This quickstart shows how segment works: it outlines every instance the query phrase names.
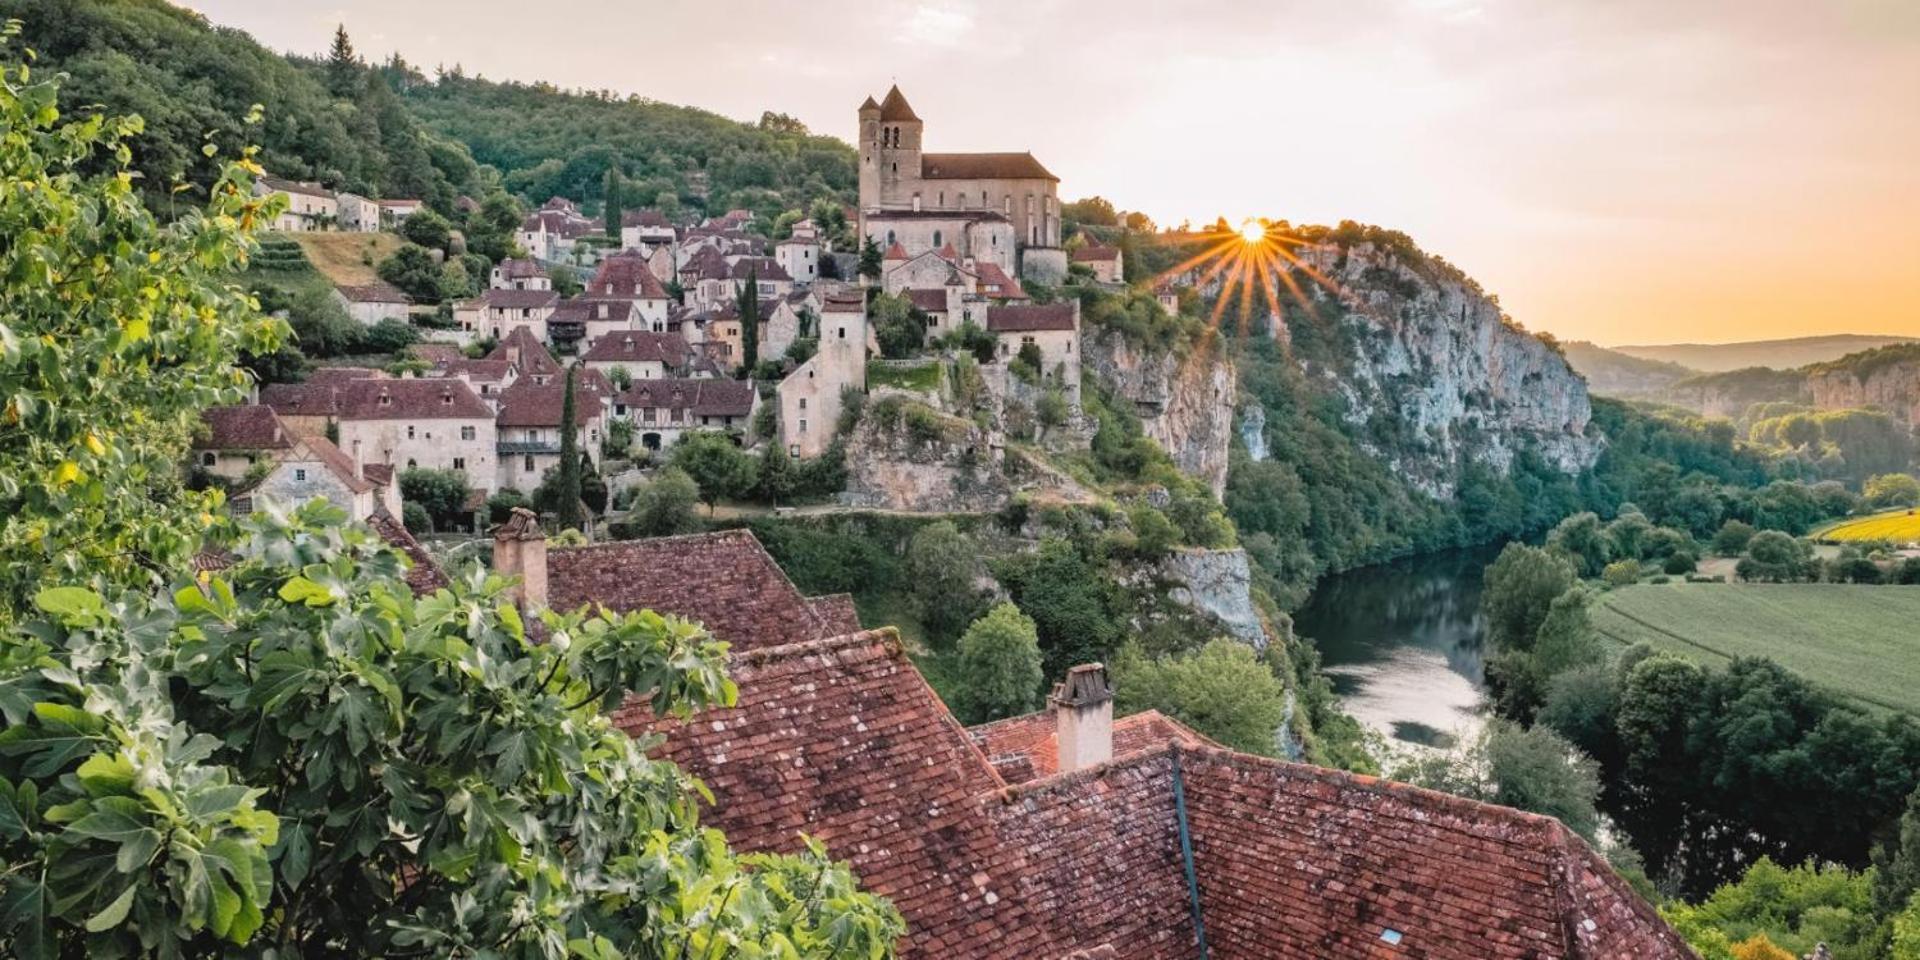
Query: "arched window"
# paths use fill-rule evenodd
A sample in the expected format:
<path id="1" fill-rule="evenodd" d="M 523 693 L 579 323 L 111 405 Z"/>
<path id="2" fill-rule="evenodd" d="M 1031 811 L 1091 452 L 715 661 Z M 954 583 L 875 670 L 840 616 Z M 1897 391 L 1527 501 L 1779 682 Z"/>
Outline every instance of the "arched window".
<path id="1" fill-rule="evenodd" d="M 933 245 L 936 250 L 940 249 L 943 245 L 943 231 L 936 229 L 933 233 Z"/>

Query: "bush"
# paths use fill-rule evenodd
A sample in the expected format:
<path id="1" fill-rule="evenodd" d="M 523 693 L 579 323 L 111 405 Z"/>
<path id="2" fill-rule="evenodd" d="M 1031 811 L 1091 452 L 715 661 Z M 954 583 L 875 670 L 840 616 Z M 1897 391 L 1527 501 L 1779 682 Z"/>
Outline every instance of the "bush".
<path id="1" fill-rule="evenodd" d="M 1738 556 L 1745 552 L 1756 531 L 1752 525 L 1738 520 L 1728 520 L 1714 536 L 1712 545 L 1715 553 L 1721 556 L 1731 557 Z"/>
<path id="2" fill-rule="evenodd" d="M 514 508 L 531 506 L 528 497 L 517 489 L 505 488 L 495 493 L 486 500 L 486 507 L 490 523 L 499 524 L 506 522 Z"/>
<path id="3" fill-rule="evenodd" d="M 419 502 L 405 501 L 402 505 L 402 523 L 409 532 L 416 535 L 425 535 L 433 532 L 433 527 L 427 511 Z"/>
<path id="4" fill-rule="evenodd" d="M 465 505 L 472 492 L 465 475 L 457 471 L 422 468 L 403 469 L 399 477 L 399 486 L 404 501 L 421 505 L 436 529 L 447 529 L 466 519 Z"/>
<path id="5" fill-rule="evenodd" d="M 1276 735 L 1286 715 L 1286 686 L 1250 646 L 1232 639 L 1216 638 L 1194 652 L 1149 660 L 1135 644 L 1124 648 L 1113 663 L 1117 713 L 1132 713 L 1155 708 L 1230 748 L 1264 756 L 1276 756 Z"/>
<path id="6" fill-rule="evenodd" d="M 969 627 L 959 643 L 960 675 L 963 679 L 956 699 L 972 724 L 1028 713 L 1038 708 L 1044 676 L 1035 623 L 1011 603 L 1001 603 Z"/>
<path id="7" fill-rule="evenodd" d="M 1623 587 L 1637 583 L 1641 574 L 1641 568 L 1638 560 L 1626 559 L 1607 564 L 1602 573 L 1602 580 L 1610 586 Z"/>
<path id="8" fill-rule="evenodd" d="M 1669 555 L 1663 563 L 1661 568 L 1664 573 L 1670 575 L 1684 575 L 1694 572 L 1697 567 L 1697 559 L 1690 553 L 1682 551 Z"/>
<path id="9" fill-rule="evenodd" d="M 628 515 L 612 525 L 611 532 L 617 539 L 632 539 L 697 532 L 703 527 L 696 513 L 696 504 L 699 498 L 699 487 L 686 472 L 676 467 L 669 466 L 660 470 L 650 482 L 635 488 L 630 495 Z"/>
<path id="10" fill-rule="evenodd" d="M 383 353 L 398 353 L 419 340 L 418 333 L 409 322 L 386 317 L 367 329 L 363 339 L 364 348 L 371 351 Z"/>
<path id="11" fill-rule="evenodd" d="M 438 303 L 441 298 L 441 269 L 427 249 L 416 244 L 406 244 L 379 264 L 377 271 L 382 280 L 400 289 L 420 303 Z"/>
<path id="12" fill-rule="evenodd" d="M 1912 507 L 1920 506 L 1920 481 L 1910 474 L 1898 473 L 1875 476 L 1865 483 L 1863 493 L 1868 502 L 1876 508 Z"/>
<path id="13" fill-rule="evenodd" d="M 951 522 L 943 520 L 925 526 L 914 534 L 907 547 L 906 562 L 909 589 L 919 616 L 934 638 L 943 640 L 951 637 L 979 612 L 980 602 L 975 581 L 980 570 L 975 544 Z"/>

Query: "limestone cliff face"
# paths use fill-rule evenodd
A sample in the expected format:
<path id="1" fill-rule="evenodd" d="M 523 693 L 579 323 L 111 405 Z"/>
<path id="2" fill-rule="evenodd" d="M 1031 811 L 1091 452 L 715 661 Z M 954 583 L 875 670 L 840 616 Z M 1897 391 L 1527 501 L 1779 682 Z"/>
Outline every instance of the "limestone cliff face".
<path id="1" fill-rule="evenodd" d="M 1206 483 L 1218 497 L 1225 488 L 1237 386 L 1234 364 L 1218 350 L 1195 349 L 1184 356 L 1170 351 L 1145 349 L 1130 342 L 1118 331 L 1088 328 L 1083 337 L 1083 361 L 1115 399 L 1132 403 L 1147 436 L 1159 443 L 1182 470 Z"/>
<path id="2" fill-rule="evenodd" d="M 1833 368 L 1829 369 L 1813 368 L 1808 372 L 1807 385 L 1814 405 L 1821 410 L 1876 407 L 1909 425 L 1920 424 L 1920 358 L 1889 363 L 1862 369 Z"/>
<path id="3" fill-rule="evenodd" d="M 1300 250 L 1300 257 L 1328 281 L 1337 294 L 1318 284 L 1307 284 L 1323 302 L 1337 299 L 1345 310 L 1353 347 L 1335 368 L 1307 366 L 1309 372 L 1346 397 L 1346 418 L 1359 427 L 1362 445 L 1387 460 L 1414 485 L 1436 496 L 1451 497 L 1456 463 L 1475 460 L 1505 473 L 1520 450 L 1530 448 L 1557 470 L 1573 474 L 1594 464 L 1605 441 L 1589 429 L 1590 410 L 1587 386 L 1555 349 L 1506 320 L 1499 306 L 1461 272 L 1440 260 L 1362 242 L 1349 246 L 1321 245 Z"/>
<path id="4" fill-rule="evenodd" d="M 1019 451 L 1006 451 L 1002 437 L 963 419 L 944 414 L 919 401 L 898 394 L 876 393 L 847 443 L 848 485 L 841 502 L 853 507 L 919 513 L 990 512 L 1004 507 L 1018 491 L 1043 493 L 1069 503 L 1092 499 L 1071 479 Z"/>
<path id="5" fill-rule="evenodd" d="M 1219 550 L 1189 548 L 1176 551 L 1161 562 L 1158 574 L 1171 585 L 1169 596 L 1173 601 L 1217 620 L 1232 636 L 1259 649 L 1268 646 L 1269 637 L 1251 595 L 1252 575 L 1246 551 L 1238 548 Z"/>

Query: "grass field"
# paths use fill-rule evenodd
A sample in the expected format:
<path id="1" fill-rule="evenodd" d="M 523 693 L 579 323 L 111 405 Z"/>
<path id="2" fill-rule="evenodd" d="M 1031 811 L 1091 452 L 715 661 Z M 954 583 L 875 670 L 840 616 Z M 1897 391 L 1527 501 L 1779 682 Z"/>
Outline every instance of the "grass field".
<path id="1" fill-rule="evenodd" d="M 1600 634 L 1623 644 L 1645 641 L 1661 649 L 1680 653 L 1704 664 L 1720 665 L 1737 656 L 1764 656 L 1867 707 L 1920 714 L 1920 594 L 1920 587 L 1837 584 L 1675 584 L 1633 586 L 1599 595 L 1592 611 L 1592 621 Z"/>
<path id="2" fill-rule="evenodd" d="M 891 386 L 922 393 L 938 393 L 942 375 L 941 365 L 936 361 L 909 367 L 899 367 L 876 361 L 869 361 L 867 373 L 869 387 Z"/>
<path id="3" fill-rule="evenodd" d="M 1887 540 L 1897 543 L 1909 543 L 1920 541 L 1920 512 L 1904 508 L 1871 516 L 1842 522 L 1814 533 L 1818 539 L 1840 542 Z"/>
<path id="4" fill-rule="evenodd" d="M 397 235 L 385 233 L 295 232 L 282 235 L 298 243 L 315 269 L 336 285 L 365 285 L 379 280 L 374 265 L 389 256 L 403 244 Z"/>

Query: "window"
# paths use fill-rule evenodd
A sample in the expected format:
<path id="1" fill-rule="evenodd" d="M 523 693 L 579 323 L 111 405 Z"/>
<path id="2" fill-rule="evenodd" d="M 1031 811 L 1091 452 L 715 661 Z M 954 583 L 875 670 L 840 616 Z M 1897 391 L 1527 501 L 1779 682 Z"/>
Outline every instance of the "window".
<path id="1" fill-rule="evenodd" d="M 933 245 L 936 250 L 943 246 L 943 231 L 936 229 L 933 233 Z"/>
<path id="2" fill-rule="evenodd" d="M 808 425 L 808 421 L 803 418 L 799 420 L 799 426 L 798 431 L 801 435 L 807 433 Z"/>
<path id="3" fill-rule="evenodd" d="M 303 468 L 296 468 L 294 471 L 294 478 L 296 482 L 305 482 L 307 479 L 307 471 Z"/>
<path id="4" fill-rule="evenodd" d="M 463 471 L 467 468 L 465 458 L 459 457 L 454 457 L 452 463 L 452 469 L 459 471 Z"/>
<path id="5" fill-rule="evenodd" d="M 798 399 L 798 409 L 804 412 L 807 408 L 807 398 L 803 397 Z"/>
<path id="6" fill-rule="evenodd" d="M 921 202 L 921 195 L 916 192 L 912 197 L 912 209 L 917 212 L 922 209 Z"/>
<path id="7" fill-rule="evenodd" d="M 798 457 L 800 454 L 799 444 L 789 444 L 789 457 Z"/>
<path id="8" fill-rule="evenodd" d="M 529 454 L 524 456 L 523 461 L 523 472 L 530 473 L 534 472 L 535 468 L 535 459 L 533 455 Z"/>
<path id="9" fill-rule="evenodd" d="M 471 441 L 476 439 L 476 427 L 468 425 L 460 427 L 460 438 L 464 441 Z"/>
<path id="10" fill-rule="evenodd" d="M 406 429 L 406 434 L 408 439 L 415 439 L 416 433 L 414 425 L 408 425 Z"/>
<path id="11" fill-rule="evenodd" d="M 410 457 L 407 462 L 407 469 L 417 469 L 417 461 Z"/>
<path id="12" fill-rule="evenodd" d="M 891 247 L 895 242 L 895 232 L 891 229 L 886 232 L 886 246 Z"/>
<path id="13" fill-rule="evenodd" d="M 844 325 L 837 329 L 838 339 L 845 340 L 847 331 Z"/>
<path id="14" fill-rule="evenodd" d="M 938 192 L 937 196 L 938 198 L 938 207 L 945 207 L 945 195 L 944 190 Z M 939 243 L 936 239 L 936 245 Z"/>
<path id="15" fill-rule="evenodd" d="M 218 458 L 216 453 L 209 451 L 202 454 L 202 462 L 203 466 L 210 467 L 215 466 Z"/>

